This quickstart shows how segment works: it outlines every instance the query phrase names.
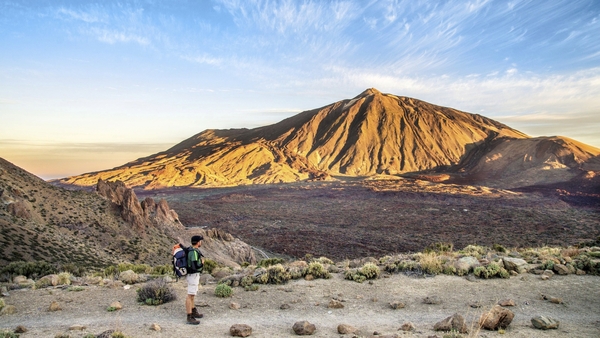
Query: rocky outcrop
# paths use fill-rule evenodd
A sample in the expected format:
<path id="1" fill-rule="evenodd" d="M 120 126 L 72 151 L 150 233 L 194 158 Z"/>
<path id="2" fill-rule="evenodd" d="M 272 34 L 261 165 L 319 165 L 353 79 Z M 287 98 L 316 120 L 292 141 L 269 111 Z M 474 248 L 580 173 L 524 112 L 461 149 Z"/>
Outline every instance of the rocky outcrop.
<path id="1" fill-rule="evenodd" d="M 223 265 L 231 267 L 238 267 L 244 263 L 257 264 L 257 259 L 251 246 L 237 238 L 235 238 L 230 234 L 222 230 L 214 229 L 201 229 L 193 228 L 186 231 L 185 239 L 181 238 L 179 240 L 182 244 L 189 245 L 190 238 L 194 235 L 202 235 L 204 238 L 200 249 L 205 256 Z"/>
<path id="2" fill-rule="evenodd" d="M 157 226 L 165 228 L 184 229 L 176 212 L 170 209 L 166 200 L 162 199 L 157 203 L 149 196 L 140 203 L 133 189 L 127 188 L 125 184 L 121 181 L 110 182 L 99 179 L 96 186 L 97 193 L 111 202 L 120 212 L 122 219 L 131 224 L 134 229 L 141 232 L 149 226 Z"/>

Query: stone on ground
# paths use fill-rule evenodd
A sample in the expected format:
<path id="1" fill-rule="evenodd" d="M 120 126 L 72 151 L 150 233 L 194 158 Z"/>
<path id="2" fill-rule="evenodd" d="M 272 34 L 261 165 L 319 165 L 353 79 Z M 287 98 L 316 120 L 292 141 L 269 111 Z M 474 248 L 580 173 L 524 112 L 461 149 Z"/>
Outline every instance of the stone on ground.
<path id="1" fill-rule="evenodd" d="M 316 328 L 314 324 L 312 324 L 307 321 L 297 321 L 293 326 L 293 331 L 298 335 L 311 335 L 315 332 Z"/>
<path id="2" fill-rule="evenodd" d="M 434 325 L 434 331 L 450 331 L 455 330 L 461 333 L 467 333 L 467 328 L 465 318 L 455 312 L 455 314 L 439 322 Z"/>
<path id="3" fill-rule="evenodd" d="M 337 330 L 339 334 L 353 334 L 357 332 L 358 330 L 358 329 L 350 325 L 346 324 L 340 324 L 339 326 L 338 324 Z"/>
<path id="4" fill-rule="evenodd" d="M 252 333 L 252 327 L 246 324 L 235 324 L 230 327 L 230 334 L 231 336 L 240 337 L 247 337 L 251 335 Z"/>
<path id="5" fill-rule="evenodd" d="M 531 321 L 533 326 L 537 329 L 543 330 L 554 329 L 558 329 L 559 325 L 559 321 L 545 316 L 537 316 L 531 319 Z"/>
<path id="6" fill-rule="evenodd" d="M 511 311 L 496 304 L 489 312 L 482 314 L 479 321 L 479 325 L 483 328 L 489 330 L 493 330 L 504 329 L 508 327 L 512 321 L 514 317 L 514 313 Z"/>

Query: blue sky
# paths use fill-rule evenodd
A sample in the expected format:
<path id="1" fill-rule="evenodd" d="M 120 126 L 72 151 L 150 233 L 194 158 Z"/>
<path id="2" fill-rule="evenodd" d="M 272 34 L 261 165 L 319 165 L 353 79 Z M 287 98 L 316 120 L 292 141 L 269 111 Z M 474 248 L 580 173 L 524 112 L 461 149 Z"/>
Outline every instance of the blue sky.
<path id="1" fill-rule="evenodd" d="M 355 96 L 369 87 L 491 117 L 533 136 L 565 135 L 600 148 L 600 2 L 595 0 L 509 1 L 312 1 L 192 0 L 155 1 L 0 1 L 0 156 L 46 179 L 61 177 L 110 168 L 162 150 L 205 129 L 252 127 L 273 123 L 299 112 Z"/>

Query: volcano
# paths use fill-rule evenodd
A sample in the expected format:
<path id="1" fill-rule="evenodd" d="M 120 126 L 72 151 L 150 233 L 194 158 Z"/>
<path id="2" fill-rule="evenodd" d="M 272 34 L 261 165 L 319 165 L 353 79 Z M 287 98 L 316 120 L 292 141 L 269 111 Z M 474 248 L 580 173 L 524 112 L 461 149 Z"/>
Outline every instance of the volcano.
<path id="1" fill-rule="evenodd" d="M 205 130 L 162 152 L 136 160 L 112 169 L 75 176 L 59 180 L 58 184 L 93 186 L 101 179 L 106 181 L 121 180 L 131 187 L 154 189 L 173 187 L 202 187 L 293 182 L 307 180 L 330 180 L 348 178 L 396 177 L 400 176 L 458 183 L 477 184 L 508 188 L 565 182 L 588 175 L 595 177 L 600 168 L 600 149 L 563 137 L 532 137 L 486 117 L 432 104 L 412 98 L 382 93 L 371 87 L 352 99 L 343 100 L 323 107 L 303 112 L 272 125 L 251 129 Z"/>

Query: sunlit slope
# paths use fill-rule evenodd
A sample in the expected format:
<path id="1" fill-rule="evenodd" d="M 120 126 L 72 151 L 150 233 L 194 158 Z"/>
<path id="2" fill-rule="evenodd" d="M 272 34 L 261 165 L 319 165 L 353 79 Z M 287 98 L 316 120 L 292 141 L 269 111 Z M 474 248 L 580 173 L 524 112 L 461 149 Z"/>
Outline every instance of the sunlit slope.
<path id="1" fill-rule="evenodd" d="M 330 179 L 334 176 L 370 176 L 382 174 L 392 175 L 409 173 L 442 172 L 453 173 L 457 176 L 484 182 L 490 174 L 495 180 L 502 179 L 504 170 L 511 175 L 520 175 L 524 167 L 513 164 L 515 160 L 527 155 L 537 160 L 528 163 L 534 166 L 546 163 L 544 148 L 551 152 L 559 140 L 567 144 L 556 153 L 556 162 L 569 168 L 578 167 L 599 153 L 597 149 L 561 137 L 547 144 L 491 119 L 450 108 L 438 106 L 416 99 L 381 93 L 374 89 L 368 89 L 353 99 L 343 100 L 324 107 L 304 112 L 272 125 L 251 129 L 206 130 L 163 152 L 131 162 L 113 169 L 62 179 L 61 183 L 88 186 L 96 184 L 97 180 L 122 180 L 128 185 L 149 189 L 179 186 L 215 186 L 289 182 L 311 179 Z"/>

